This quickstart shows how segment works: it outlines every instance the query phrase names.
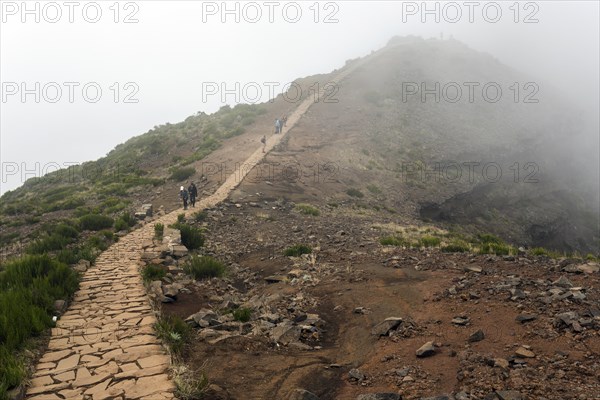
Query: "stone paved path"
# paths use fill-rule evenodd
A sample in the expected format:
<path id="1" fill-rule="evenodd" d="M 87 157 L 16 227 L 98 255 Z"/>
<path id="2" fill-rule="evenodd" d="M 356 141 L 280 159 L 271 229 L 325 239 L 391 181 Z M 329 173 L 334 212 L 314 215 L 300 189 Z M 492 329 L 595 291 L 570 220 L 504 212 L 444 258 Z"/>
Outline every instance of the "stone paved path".
<path id="1" fill-rule="evenodd" d="M 58 322 L 52 333 L 47 351 L 40 360 L 27 391 L 27 398 L 31 400 L 84 399 L 98 400 L 103 399 L 149 399 L 153 400 L 174 399 L 175 386 L 168 374 L 171 359 L 152 329 L 157 317 L 150 305 L 139 271 L 143 244 L 151 241 L 154 234 L 154 223 L 160 222 L 166 225 L 174 223 L 182 210 L 178 209 L 125 236 L 98 257 L 96 263 L 83 274 L 82 281 L 71 305 Z M 245 162 L 243 169 L 232 175 L 210 196 L 201 200 L 194 211 L 213 206 L 226 199 L 230 193 L 265 155 L 260 145 L 257 149 Z M 270 136 L 266 145 L 267 153 L 284 138 L 289 131 L 316 100 L 312 95 L 300 104 L 288 119 L 287 127 L 282 134 Z M 333 82 L 339 82 L 361 63 L 339 72 Z M 373 57 L 376 53 L 367 58 L 363 62 Z M 323 96 L 323 89 L 318 96 Z"/>

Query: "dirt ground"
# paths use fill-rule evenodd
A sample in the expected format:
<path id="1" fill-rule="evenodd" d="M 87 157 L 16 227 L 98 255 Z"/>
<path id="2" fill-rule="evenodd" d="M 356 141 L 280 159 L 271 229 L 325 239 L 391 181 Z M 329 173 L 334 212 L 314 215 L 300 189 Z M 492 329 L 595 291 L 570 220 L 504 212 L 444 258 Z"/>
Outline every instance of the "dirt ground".
<path id="1" fill-rule="evenodd" d="M 278 343 L 268 335 L 235 335 L 213 344 L 198 337 L 184 353 L 184 362 L 206 372 L 211 382 L 226 390 L 231 399 L 287 399 L 294 388 L 308 390 L 320 399 L 354 399 L 365 393 L 399 393 L 406 399 L 455 394 L 456 398 L 481 399 L 498 391 L 515 389 L 524 399 L 600 399 L 600 334 L 598 317 L 577 332 L 556 322 L 558 314 L 573 311 L 583 318 L 589 310 L 598 310 L 599 273 L 583 274 L 565 272 L 556 260 L 524 256 L 510 257 L 443 253 L 438 249 L 406 249 L 378 244 L 382 233 L 372 227 L 401 217 L 364 212 L 353 207 L 323 208 L 319 217 L 301 215 L 280 202 L 247 198 L 236 205 L 227 203 L 209 211 L 204 226 L 207 232 L 206 254 L 214 254 L 231 266 L 227 277 L 190 285 L 190 293 L 180 293 L 176 302 L 163 305 L 163 312 L 186 318 L 202 309 L 219 309 L 218 303 L 229 296 L 244 300 L 251 296 L 280 297 L 279 311 L 295 307 L 295 298 L 311 299 L 312 303 L 303 306 L 302 312 L 317 314 L 324 323 L 317 340 L 307 349 Z M 565 298 L 545 304 L 539 301 L 561 276 L 567 277 L 573 287 L 581 287 L 586 299 Z M 382 337 L 372 334 L 371 329 L 387 317 L 401 317 L 403 321 L 399 328 Z M 297 258 L 282 256 L 283 249 L 298 242 L 312 245 L 313 254 Z M 265 278 L 289 273 L 298 267 L 310 276 L 310 280 L 285 280 L 269 283 Z M 414 352 L 428 341 L 435 342 L 435 355 L 419 359 Z M 531 358 L 520 358 L 514 353 L 522 345 L 536 354 Z M 536 314 L 536 320 L 522 323 L 515 319 L 519 314 Z M 484 340 L 469 343 L 469 336 L 478 330 L 483 330 Z M 466 326 L 451 323 L 456 316 L 468 317 Z M 348 377 L 352 369 L 358 369 L 363 376 L 358 380 Z M 511 290 L 523 291 L 523 297 L 513 298 Z M 506 360 L 506 366 L 502 367 L 496 359 Z"/>

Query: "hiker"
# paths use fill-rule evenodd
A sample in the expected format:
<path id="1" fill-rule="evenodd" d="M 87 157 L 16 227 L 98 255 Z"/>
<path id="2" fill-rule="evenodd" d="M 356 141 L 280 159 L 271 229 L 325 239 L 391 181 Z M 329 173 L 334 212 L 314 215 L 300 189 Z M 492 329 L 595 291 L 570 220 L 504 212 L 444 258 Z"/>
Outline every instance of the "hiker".
<path id="1" fill-rule="evenodd" d="M 265 153 L 266 143 L 266 135 L 263 135 L 262 139 L 261 137 L 261 142 L 263 146 L 262 148 L 262 152 Z"/>
<path id="2" fill-rule="evenodd" d="M 288 116 L 286 115 L 285 114 L 282 118 L 283 126 L 286 127 L 287 125 Z"/>
<path id="3" fill-rule="evenodd" d="M 281 123 L 280 119 L 276 119 L 275 122 L 275 134 L 279 134 L 281 130 Z"/>
<path id="4" fill-rule="evenodd" d="M 188 191 L 183 187 L 185 186 L 181 186 L 180 189 L 180 196 L 183 201 L 184 210 L 187 210 L 188 200 Z"/>
<path id="5" fill-rule="evenodd" d="M 190 200 L 191 205 L 195 208 L 196 199 L 198 194 L 197 189 L 197 188 L 193 182 L 191 182 L 190 187 L 189 185 L 188 189 Z"/>

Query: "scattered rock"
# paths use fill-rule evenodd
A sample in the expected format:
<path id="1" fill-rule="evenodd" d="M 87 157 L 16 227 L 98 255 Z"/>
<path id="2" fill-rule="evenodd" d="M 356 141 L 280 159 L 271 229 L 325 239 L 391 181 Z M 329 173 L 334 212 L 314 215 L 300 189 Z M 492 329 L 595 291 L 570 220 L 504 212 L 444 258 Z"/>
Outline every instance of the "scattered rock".
<path id="1" fill-rule="evenodd" d="M 74 270 L 78 272 L 83 273 L 87 271 L 91 264 L 90 263 L 88 260 L 84 260 L 82 259 L 75 265 L 73 267 Z"/>
<path id="2" fill-rule="evenodd" d="M 169 245 L 169 254 L 175 258 L 181 258 L 187 256 L 189 252 L 187 248 L 185 246 L 181 245 L 173 244 L 175 245 Z"/>
<path id="3" fill-rule="evenodd" d="M 494 362 L 494 366 L 498 367 L 504 370 L 508 370 L 509 368 L 509 361 L 503 358 L 496 358 L 492 361 Z"/>
<path id="4" fill-rule="evenodd" d="M 432 341 L 426 343 L 418 349 L 416 351 L 416 356 L 421 358 L 431 356 L 435 354 L 435 348 Z"/>
<path id="5" fill-rule="evenodd" d="M 467 266 L 463 268 L 466 272 L 470 272 L 481 273 L 483 269 L 481 267 L 477 266 Z"/>
<path id="6" fill-rule="evenodd" d="M 230 396 L 226 390 L 219 386 L 214 384 L 210 384 L 206 389 L 204 393 L 203 392 L 203 397 L 214 400 L 230 400 Z"/>
<path id="7" fill-rule="evenodd" d="M 163 285 L 162 289 L 164 296 L 171 298 L 175 300 L 177 299 L 177 295 L 179 294 L 179 285 L 175 284 L 171 284 L 173 285 Z"/>
<path id="8" fill-rule="evenodd" d="M 403 322 L 402 318 L 396 317 L 389 317 L 383 321 L 372 328 L 371 333 L 377 336 L 388 336 L 389 332 L 396 329 Z"/>
<path id="9" fill-rule="evenodd" d="M 537 319 L 537 315 L 533 314 L 520 314 L 516 317 L 516 321 L 523 323 L 535 320 Z"/>
<path id="10" fill-rule="evenodd" d="M 470 321 L 471 320 L 467 317 L 460 316 L 452 319 L 451 323 L 455 324 L 456 325 L 464 326 L 468 324 Z"/>
<path id="11" fill-rule="evenodd" d="M 58 315 L 62 315 L 66 310 L 67 306 L 67 302 L 64 300 L 56 300 L 53 305 L 55 313 Z"/>
<path id="12" fill-rule="evenodd" d="M 555 286 L 557 286 L 565 288 L 569 288 L 574 286 L 569 279 L 568 280 L 565 276 L 561 276 L 561 277 L 552 283 Z"/>
<path id="13" fill-rule="evenodd" d="M 269 276 L 264 278 L 264 280 L 268 283 L 277 283 L 286 281 L 286 277 L 285 276 L 281 276 L 273 275 L 274 276 Z"/>
<path id="14" fill-rule="evenodd" d="M 515 354 L 517 357 L 526 358 L 533 358 L 535 357 L 535 353 L 523 347 L 519 347 L 515 352 Z"/>
<path id="15" fill-rule="evenodd" d="M 477 342 L 482 341 L 485 337 L 484 332 L 480 329 L 470 335 L 468 339 L 469 342 Z"/>
<path id="16" fill-rule="evenodd" d="M 362 381 L 365 379 L 365 376 L 360 370 L 356 369 L 351 369 L 348 373 L 348 375 L 351 380 Z"/>

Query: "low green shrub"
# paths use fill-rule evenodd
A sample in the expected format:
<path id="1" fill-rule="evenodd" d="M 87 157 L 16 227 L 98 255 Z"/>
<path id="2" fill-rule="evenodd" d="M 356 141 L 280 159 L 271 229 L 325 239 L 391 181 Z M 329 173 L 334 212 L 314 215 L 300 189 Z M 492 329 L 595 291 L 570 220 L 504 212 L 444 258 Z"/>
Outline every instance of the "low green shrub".
<path id="1" fill-rule="evenodd" d="M 511 254 L 512 248 L 504 243 L 498 243 L 493 242 L 487 243 L 481 245 L 479 252 L 481 254 L 507 255 Z"/>
<path id="2" fill-rule="evenodd" d="M 439 246 L 441 242 L 441 239 L 437 237 L 433 236 L 423 236 L 419 241 L 421 246 L 429 248 Z"/>
<path id="3" fill-rule="evenodd" d="M 73 241 L 71 239 L 57 234 L 43 236 L 43 237 L 32 242 L 26 249 L 26 253 L 31 254 L 43 254 L 64 249 L 64 248 Z"/>
<path id="4" fill-rule="evenodd" d="M 186 224 L 179 224 L 179 228 L 181 235 L 181 241 L 184 246 L 189 250 L 193 250 L 201 248 L 204 244 L 204 238 L 200 229 Z"/>
<path id="5" fill-rule="evenodd" d="M 25 376 L 25 371 L 21 363 L 15 355 L 29 338 L 40 334 L 53 325 L 52 316 L 54 301 L 60 299 L 68 300 L 78 287 L 78 275 L 65 264 L 53 259 L 46 255 L 28 255 L 2 265 L 4 269 L 0 273 L 0 397 L 5 395 L 6 390 L 18 385 Z"/>
<path id="6" fill-rule="evenodd" d="M 190 177 L 196 173 L 196 170 L 192 167 L 184 167 L 180 168 L 173 169 L 170 179 L 179 182 L 183 181 Z"/>
<path id="7" fill-rule="evenodd" d="M 144 282 L 148 282 L 152 281 L 161 280 L 166 275 L 166 271 L 163 267 L 158 265 L 151 264 L 144 267 L 141 272 Z"/>
<path id="8" fill-rule="evenodd" d="M 320 213 L 319 209 L 309 204 L 308 204 L 300 203 L 302 204 L 297 204 L 295 208 L 301 213 L 303 214 L 315 216 L 319 216 L 321 214 Z"/>
<path id="9" fill-rule="evenodd" d="M 303 254 L 308 254 L 312 253 L 312 249 L 310 246 L 302 244 L 298 244 L 288 248 L 284 250 L 284 255 L 290 257 L 288 256 L 298 257 L 302 255 Z"/>
<path id="10" fill-rule="evenodd" d="M 241 322 L 246 322 L 250 321 L 252 313 L 252 309 L 248 308 L 242 308 L 244 307 L 237 309 L 232 312 L 234 320 Z"/>
<path id="11" fill-rule="evenodd" d="M 444 252 L 450 252 L 448 253 L 458 252 L 462 253 L 471 251 L 469 246 L 466 242 L 459 240 L 455 240 L 444 246 L 440 249 Z"/>
<path id="12" fill-rule="evenodd" d="M 0 400 L 9 399 L 7 392 L 10 389 L 19 385 L 26 375 L 26 371 L 22 362 L 18 359 L 14 353 L 10 351 L 4 346 L 0 344 Z"/>
<path id="13" fill-rule="evenodd" d="M 120 231 L 127 230 L 132 227 L 136 225 L 136 221 L 134 217 L 131 214 L 127 212 L 117 218 L 114 223 L 114 227 L 116 231 Z"/>
<path id="14" fill-rule="evenodd" d="M 169 315 L 160 319 L 154 326 L 158 336 L 160 338 L 167 344 L 173 353 L 180 354 L 184 347 L 190 340 L 192 336 L 192 328 L 183 320 L 179 317 L 174 315 Z"/>
<path id="15" fill-rule="evenodd" d="M 206 212 L 207 211 L 199 211 L 193 214 L 194 221 L 198 222 L 202 222 L 205 221 L 208 215 Z"/>
<path id="16" fill-rule="evenodd" d="M 557 258 L 561 257 L 561 254 L 555 251 L 552 251 L 545 248 L 540 247 L 536 247 L 529 250 L 529 254 L 531 255 L 538 256 L 545 256 L 551 258 Z"/>
<path id="17" fill-rule="evenodd" d="M 361 198 L 365 197 L 364 196 L 364 194 L 359 190 L 355 188 L 351 188 L 347 190 L 346 189 L 346 194 L 347 194 L 352 197 Z"/>
<path id="18" fill-rule="evenodd" d="M 377 185 L 371 184 L 367 186 L 367 189 L 373 194 L 377 195 L 382 194 L 382 191 Z"/>
<path id="19" fill-rule="evenodd" d="M 184 272 L 198 280 L 215 277 L 220 277 L 224 275 L 225 271 L 225 265 L 219 261 L 209 256 L 191 256 L 188 262 L 184 266 Z"/>
<path id="20" fill-rule="evenodd" d="M 154 226 L 155 237 L 158 239 L 162 239 L 164 232 L 164 224 L 160 223 L 156 223 Z"/>
<path id="21" fill-rule="evenodd" d="M 66 238 L 76 239 L 79 235 L 79 231 L 74 227 L 65 223 L 60 223 L 55 226 L 50 230 L 52 231 L 48 233 L 53 233 L 62 236 Z"/>
<path id="22" fill-rule="evenodd" d="M 381 245 L 390 246 L 401 246 L 410 247 L 410 242 L 400 236 L 387 236 L 380 238 L 380 240 L 379 241 Z"/>
<path id="23" fill-rule="evenodd" d="M 98 214 L 88 214 L 79 218 L 79 223 L 82 230 L 97 231 L 113 227 L 114 222 L 112 218 L 104 215 Z"/>
<path id="24" fill-rule="evenodd" d="M 490 234 L 478 234 L 477 237 L 480 243 L 487 244 L 491 243 L 496 244 L 504 244 L 504 241 L 498 237 L 494 235 Z"/>

